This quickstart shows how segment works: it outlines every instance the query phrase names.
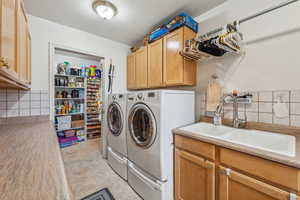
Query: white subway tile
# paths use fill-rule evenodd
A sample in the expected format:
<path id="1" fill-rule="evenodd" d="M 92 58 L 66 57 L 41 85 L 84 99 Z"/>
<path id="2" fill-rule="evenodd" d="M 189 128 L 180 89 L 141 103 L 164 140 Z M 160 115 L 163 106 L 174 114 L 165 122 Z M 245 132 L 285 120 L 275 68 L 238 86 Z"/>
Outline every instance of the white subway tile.
<path id="1" fill-rule="evenodd" d="M 41 111 L 41 115 L 49 115 L 50 111 L 49 108 L 42 108 Z"/>
<path id="2" fill-rule="evenodd" d="M 30 116 L 30 110 L 28 109 L 20 109 L 20 116 Z"/>
<path id="3" fill-rule="evenodd" d="M 50 106 L 50 105 L 49 101 L 42 101 L 41 103 L 41 107 L 44 108 L 49 108 Z"/>
<path id="4" fill-rule="evenodd" d="M 244 112 L 245 110 L 245 104 L 238 104 L 238 111 L 240 112 Z"/>
<path id="5" fill-rule="evenodd" d="M 37 116 L 41 115 L 41 110 L 39 109 L 35 109 L 31 108 L 31 116 Z"/>
<path id="6" fill-rule="evenodd" d="M 0 110 L 0 118 L 6 118 L 7 116 L 7 110 Z"/>
<path id="7" fill-rule="evenodd" d="M 274 123 L 273 121 L 274 124 L 283 125 L 289 126 L 290 125 L 290 121 L 289 117 L 283 118 L 277 118 L 275 115 L 274 117 Z"/>
<path id="8" fill-rule="evenodd" d="M 250 92 L 252 95 L 252 102 L 257 102 L 259 100 L 258 96 L 259 96 L 258 92 Z"/>
<path id="9" fill-rule="evenodd" d="M 31 106 L 30 104 L 31 108 L 36 109 L 40 109 L 41 105 L 41 102 L 39 101 L 31 101 Z"/>
<path id="10" fill-rule="evenodd" d="M 50 98 L 48 93 L 42 93 L 41 96 L 41 101 L 50 101 Z"/>
<path id="11" fill-rule="evenodd" d="M 273 100 L 273 92 L 271 91 L 267 91 L 263 92 L 259 92 L 259 101 L 270 102 L 274 101 Z"/>
<path id="12" fill-rule="evenodd" d="M 290 104 L 291 108 L 291 114 L 300 114 L 300 103 L 292 103 Z"/>
<path id="13" fill-rule="evenodd" d="M 7 105 L 6 102 L 0 102 L 0 110 L 6 110 L 7 109 Z"/>
<path id="14" fill-rule="evenodd" d="M 41 94 L 41 90 L 31 90 L 31 92 L 30 90 L 31 94 Z"/>
<path id="15" fill-rule="evenodd" d="M 296 102 L 300 103 L 300 90 L 293 90 L 295 91 L 291 91 L 291 102 Z"/>
<path id="16" fill-rule="evenodd" d="M 224 118 L 227 119 L 233 119 L 233 111 L 231 110 L 224 110 Z"/>
<path id="17" fill-rule="evenodd" d="M 31 93 L 31 101 L 40 101 L 41 99 L 41 94 L 39 93 Z"/>
<path id="18" fill-rule="evenodd" d="M 200 96 L 200 101 L 206 101 L 206 94 L 205 93 L 201 93 Z"/>
<path id="19" fill-rule="evenodd" d="M 1 90 L 0 93 L 0 101 L 6 101 L 6 90 Z"/>
<path id="20" fill-rule="evenodd" d="M 266 123 L 272 123 L 273 120 L 272 119 L 273 117 L 271 113 L 259 113 L 259 122 Z"/>
<path id="21" fill-rule="evenodd" d="M 223 108 L 224 106 L 224 110 L 233 110 L 233 104 L 224 104 Z"/>
<path id="22" fill-rule="evenodd" d="M 19 115 L 19 110 L 17 109 L 10 109 L 8 110 L 7 111 L 7 117 L 18 117 Z"/>
<path id="23" fill-rule="evenodd" d="M 273 98 L 274 98 L 273 100 L 274 102 L 278 102 L 278 101 L 282 100 L 282 102 L 290 102 L 290 91 L 274 91 Z"/>
<path id="24" fill-rule="evenodd" d="M 28 92 L 26 93 L 20 93 L 19 98 L 20 101 L 30 101 L 30 93 Z"/>
<path id="25" fill-rule="evenodd" d="M 247 121 L 252 122 L 258 122 L 258 112 L 246 112 L 247 117 Z"/>
<path id="26" fill-rule="evenodd" d="M 291 115 L 291 126 L 300 127 L 300 115 Z"/>
<path id="27" fill-rule="evenodd" d="M 8 102 L 7 103 L 7 109 L 9 110 L 13 109 L 11 110 L 19 109 L 19 102 L 17 101 L 10 101 Z"/>
<path id="28" fill-rule="evenodd" d="M 7 89 L 7 93 L 18 93 L 20 91 L 13 89 Z"/>
<path id="29" fill-rule="evenodd" d="M 30 107 L 30 102 L 28 101 L 22 101 L 18 104 L 20 105 L 20 109 L 29 109 Z"/>
<path id="30" fill-rule="evenodd" d="M 254 102 L 250 104 L 246 104 L 246 111 L 249 112 L 258 112 L 258 103 L 256 102 Z"/>
<path id="31" fill-rule="evenodd" d="M 7 93 L 7 101 L 18 101 L 19 99 L 19 94 L 17 93 Z"/>
<path id="32" fill-rule="evenodd" d="M 259 102 L 259 112 L 265 112 L 272 113 L 273 111 L 273 106 L 271 102 L 269 103 L 265 103 Z"/>

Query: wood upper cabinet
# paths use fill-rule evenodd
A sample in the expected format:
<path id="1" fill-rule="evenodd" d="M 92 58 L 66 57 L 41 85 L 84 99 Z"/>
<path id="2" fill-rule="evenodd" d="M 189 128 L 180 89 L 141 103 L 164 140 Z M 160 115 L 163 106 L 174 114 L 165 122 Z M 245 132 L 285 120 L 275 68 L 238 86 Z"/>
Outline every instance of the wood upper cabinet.
<path id="1" fill-rule="evenodd" d="M 127 58 L 127 85 L 128 89 L 135 89 L 136 87 L 136 81 L 135 76 L 136 78 L 135 73 L 136 73 L 135 66 L 135 55 L 134 53 L 130 55 Z"/>
<path id="2" fill-rule="evenodd" d="M 31 36 L 29 30 L 27 30 L 27 39 L 26 37 L 27 45 L 27 52 L 26 50 L 27 55 L 26 58 L 27 56 L 27 61 L 26 68 L 27 66 L 26 73 L 26 80 L 27 84 L 30 84 L 31 85 L 32 76 L 31 65 L 31 59 L 32 61 L 31 56 L 32 56 L 31 51 Z"/>
<path id="3" fill-rule="evenodd" d="M 18 60 L 17 58 L 18 64 L 19 74 L 19 78 L 21 81 L 26 83 L 27 75 L 27 51 L 28 51 L 27 47 L 28 43 L 27 42 L 28 34 L 27 19 L 26 14 L 24 8 L 23 2 L 21 1 L 20 1 L 18 9 L 18 41 L 17 50 Z"/>
<path id="4" fill-rule="evenodd" d="M 135 72 L 136 87 L 140 89 L 147 88 L 148 86 L 148 66 L 147 57 L 148 59 L 147 47 L 143 47 L 136 52 L 135 53 L 135 66 L 136 74 Z"/>
<path id="5" fill-rule="evenodd" d="M 146 47 L 143 47 L 136 52 L 128 56 L 128 60 L 132 59 L 129 57 L 135 57 L 135 64 L 133 68 L 133 61 L 128 62 L 128 76 L 127 74 L 128 82 L 128 89 L 162 88 L 176 86 L 194 86 L 196 83 L 196 70 L 197 64 L 195 61 L 187 60 L 179 54 L 183 47 L 185 41 L 193 38 L 197 35 L 192 30 L 186 27 L 183 27 L 168 34 L 162 38 L 150 44 Z"/>
<path id="6" fill-rule="evenodd" d="M 24 4 L 23 0 L 0 0 L 1 8 L 0 14 L 1 22 L 0 34 L 1 38 L 0 49 L 0 55 L 1 59 L 0 64 L 0 88 L 8 88 L 29 89 L 31 82 L 31 40 L 26 13 L 24 8 Z"/>
<path id="7" fill-rule="evenodd" d="M 181 28 L 169 34 L 164 37 L 164 83 L 169 86 L 175 85 L 179 85 L 183 84 L 184 73 L 183 68 L 183 58 L 180 54 L 180 50 L 182 49 L 183 45 L 183 29 Z"/>
<path id="8" fill-rule="evenodd" d="M 219 174 L 219 200 L 287 200 L 292 199 L 290 193 L 273 186 L 267 184 L 234 171 L 220 167 Z M 294 197 L 295 200 L 300 198 Z"/>
<path id="9" fill-rule="evenodd" d="M 18 78 L 17 71 L 16 51 L 17 41 L 17 29 L 16 25 L 17 19 L 17 14 L 18 0 L 0 0 L 0 16 L 1 20 L 0 27 L 0 40 L 1 38 L 0 47 L 0 54 L 1 60 L 5 62 L 5 66 L 0 66 L 1 70 L 0 74 L 8 74 L 14 78 Z"/>
<path id="10" fill-rule="evenodd" d="M 153 88 L 162 87 L 163 85 L 163 39 L 160 39 L 148 45 L 148 86 L 149 88 Z"/>
<path id="11" fill-rule="evenodd" d="M 164 60 L 163 64 L 164 72 L 164 85 L 169 86 L 189 85 L 191 86 L 196 84 L 196 67 L 197 63 L 192 61 L 187 60 L 179 54 L 182 49 L 185 41 L 189 39 L 193 38 L 197 35 L 187 27 L 183 27 L 169 34 L 164 37 Z"/>
<path id="12" fill-rule="evenodd" d="M 182 150 L 176 149 L 175 152 L 175 194 L 176 200 L 215 200 L 215 164 L 200 157 L 191 154 Z"/>

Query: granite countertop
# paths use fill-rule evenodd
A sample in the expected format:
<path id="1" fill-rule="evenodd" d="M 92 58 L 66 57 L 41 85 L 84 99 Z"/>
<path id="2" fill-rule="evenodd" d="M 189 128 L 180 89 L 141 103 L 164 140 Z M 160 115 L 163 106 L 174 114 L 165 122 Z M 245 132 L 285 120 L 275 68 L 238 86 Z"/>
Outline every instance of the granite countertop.
<path id="1" fill-rule="evenodd" d="M 198 134 L 200 133 L 191 132 L 180 130 L 180 128 L 178 128 L 173 130 L 174 134 L 188 137 L 205 142 L 230 149 L 245 153 L 259 157 L 269 160 L 277 162 L 293 167 L 298 168 L 300 169 L 300 134 L 288 134 L 290 135 L 294 135 L 296 138 L 296 155 L 295 157 L 291 157 L 278 154 L 266 151 L 253 148 L 246 146 L 228 142 L 220 139 L 217 139 Z M 286 134 L 283 131 L 282 134 Z"/>
<path id="2" fill-rule="evenodd" d="M 39 117 L 37 118 L 33 118 L 6 120 L 0 120 L 0 175 L 0 199 L 3 200 L 22 199 L 39 200 L 43 199 L 60 200 L 67 200 L 71 199 L 67 182 L 61 155 L 53 124 L 49 119 L 49 117 Z"/>

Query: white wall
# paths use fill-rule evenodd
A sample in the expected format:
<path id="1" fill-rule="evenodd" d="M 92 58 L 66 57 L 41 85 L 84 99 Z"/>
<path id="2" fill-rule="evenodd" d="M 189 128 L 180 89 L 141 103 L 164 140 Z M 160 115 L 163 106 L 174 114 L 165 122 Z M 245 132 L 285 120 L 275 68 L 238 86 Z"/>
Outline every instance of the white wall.
<path id="1" fill-rule="evenodd" d="M 124 44 L 119 43 L 85 32 L 72 28 L 58 24 L 33 16 L 29 16 L 29 22 L 32 39 L 32 90 L 50 90 L 49 85 L 49 43 L 52 43 L 80 50 L 86 52 L 92 52 L 97 55 L 105 58 L 105 64 L 104 68 L 105 78 L 105 91 L 107 91 L 108 81 L 107 77 L 110 60 L 111 58 L 116 67 L 115 70 L 115 75 L 113 89 L 113 93 L 122 93 L 127 91 L 127 80 L 126 75 L 127 61 L 127 57 L 130 47 Z M 104 125 L 102 130 L 103 144 L 103 154 L 106 158 L 106 130 Z M 104 110 L 106 110 L 107 102 L 107 95 L 104 101 Z M 105 117 L 102 123 L 105 124 Z"/>
<path id="2" fill-rule="evenodd" d="M 114 64 L 116 65 L 114 85 L 113 92 L 122 92 L 126 91 L 126 70 L 127 56 L 130 47 L 124 44 L 119 43 L 85 32 L 55 23 L 33 16 L 29 16 L 29 22 L 32 39 L 32 89 L 37 90 L 49 90 L 49 42 L 84 51 L 92 52 L 100 56 L 105 57 L 106 61 L 106 75 L 108 71 L 109 60 L 112 59 Z"/>
<path id="3" fill-rule="evenodd" d="M 300 89 L 299 79 L 300 73 L 300 61 L 299 57 L 300 53 L 299 49 L 300 43 L 300 25 L 299 21 L 300 17 L 300 2 L 297 2 L 250 21 L 241 24 L 241 31 L 244 35 L 247 44 L 245 48 L 246 53 L 245 56 L 231 56 L 200 63 L 198 69 L 198 91 L 205 90 L 209 79 L 213 73 L 217 73 L 220 78 L 224 80 L 227 90 L 235 89 L 252 91 L 273 90 Z M 228 0 L 223 4 L 216 8 L 196 18 L 200 25 L 200 33 L 208 32 L 225 24 L 248 16 L 262 10 L 286 1 L 287 0 L 253 0 L 249 1 L 233 0 Z"/>

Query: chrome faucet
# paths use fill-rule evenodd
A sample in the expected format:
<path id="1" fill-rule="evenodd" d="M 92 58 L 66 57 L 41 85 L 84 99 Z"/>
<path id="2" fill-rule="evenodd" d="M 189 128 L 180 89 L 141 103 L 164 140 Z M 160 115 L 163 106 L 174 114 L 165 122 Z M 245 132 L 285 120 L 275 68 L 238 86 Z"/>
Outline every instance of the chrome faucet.
<path id="1" fill-rule="evenodd" d="M 245 127 L 247 122 L 247 117 L 246 112 L 244 112 L 245 116 L 245 118 L 244 119 L 240 119 L 238 115 L 238 100 L 240 97 L 236 95 L 228 94 L 222 97 L 220 102 L 216 109 L 216 110 L 214 114 L 214 125 L 222 125 L 222 116 L 221 118 L 223 108 L 224 106 L 225 100 L 228 96 L 229 97 L 232 99 L 233 105 L 233 127 L 237 128 L 244 127 Z"/>
<path id="2" fill-rule="evenodd" d="M 245 127 L 247 123 L 247 116 L 245 110 L 244 113 L 244 119 L 240 119 L 238 115 L 238 98 L 240 97 L 232 95 L 233 101 L 233 127 L 236 128 Z"/>

